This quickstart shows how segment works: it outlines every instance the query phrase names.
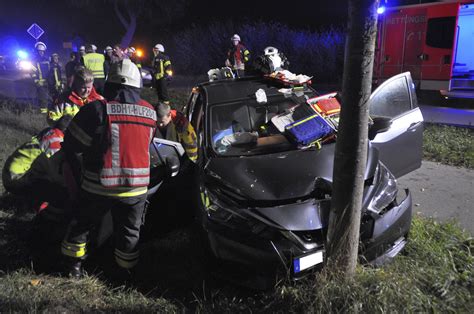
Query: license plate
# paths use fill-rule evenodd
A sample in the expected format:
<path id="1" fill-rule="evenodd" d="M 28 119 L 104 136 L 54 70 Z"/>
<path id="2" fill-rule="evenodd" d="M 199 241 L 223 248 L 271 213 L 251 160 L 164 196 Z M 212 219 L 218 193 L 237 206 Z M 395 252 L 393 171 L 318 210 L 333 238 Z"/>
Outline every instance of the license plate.
<path id="1" fill-rule="evenodd" d="M 293 260 L 294 272 L 295 273 L 297 273 L 314 266 L 323 262 L 323 251 L 319 251 L 302 257 L 296 258 Z"/>

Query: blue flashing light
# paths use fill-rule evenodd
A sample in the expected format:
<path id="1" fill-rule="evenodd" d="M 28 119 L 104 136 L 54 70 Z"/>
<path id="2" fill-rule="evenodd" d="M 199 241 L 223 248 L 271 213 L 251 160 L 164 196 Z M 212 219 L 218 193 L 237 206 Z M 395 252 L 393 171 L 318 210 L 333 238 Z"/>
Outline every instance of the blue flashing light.
<path id="1" fill-rule="evenodd" d="M 385 6 L 382 6 L 377 8 L 377 13 L 379 14 L 383 14 L 385 12 L 386 8 Z"/>
<path id="2" fill-rule="evenodd" d="M 17 51 L 17 56 L 21 59 L 26 59 L 28 57 L 28 53 L 22 50 L 18 50 L 20 51 Z"/>

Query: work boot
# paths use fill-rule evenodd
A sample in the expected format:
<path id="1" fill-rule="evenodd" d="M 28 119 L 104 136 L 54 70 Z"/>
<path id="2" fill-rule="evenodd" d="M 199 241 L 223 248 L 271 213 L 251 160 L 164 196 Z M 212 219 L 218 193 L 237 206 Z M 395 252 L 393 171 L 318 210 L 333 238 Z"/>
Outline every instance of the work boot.
<path id="1" fill-rule="evenodd" d="M 75 258 L 68 258 L 65 260 L 65 264 L 64 275 L 71 278 L 78 279 L 84 276 L 84 272 L 82 266 L 82 260 Z"/>

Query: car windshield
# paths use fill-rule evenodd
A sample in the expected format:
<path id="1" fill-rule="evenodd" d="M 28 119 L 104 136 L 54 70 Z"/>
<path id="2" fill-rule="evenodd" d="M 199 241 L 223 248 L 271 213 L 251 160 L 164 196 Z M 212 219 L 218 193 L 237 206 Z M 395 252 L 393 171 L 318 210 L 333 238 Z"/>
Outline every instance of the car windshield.
<path id="1" fill-rule="evenodd" d="M 305 102 L 306 98 L 302 97 L 286 97 L 283 95 L 274 95 L 267 98 L 267 102 L 263 104 L 257 103 L 256 99 L 246 99 L 228 103 L 220 104 L 216 104 L 210 107 L 211 124 L 210 127 L 210 135 L 212 146 L 215 152 L 222 156 L 240 156 L 272 153 L 296 149 L 296 145 L 287 140 L 286 136 L 275 127 L 271 121 L 271 118 L 285 112 L 298 105 Z"/>

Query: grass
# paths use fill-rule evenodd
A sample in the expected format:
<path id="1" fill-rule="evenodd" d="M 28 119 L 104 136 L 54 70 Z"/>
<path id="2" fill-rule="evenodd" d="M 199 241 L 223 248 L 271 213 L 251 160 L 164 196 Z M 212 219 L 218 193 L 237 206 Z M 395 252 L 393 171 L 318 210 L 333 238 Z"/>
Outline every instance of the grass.
<path id="1" fill-rule="evenodd" d="M 205 263 L 188 227 L 171 228 L 167 222 L 160 221 L 167 228 L 155 227 L 160 231 L 158 236 L 149 236 L 143 250 L 143 262 L 133 283 L 126 286 L 114 284 L 102 272 L 108 263 L 101 260 L 111 256 L 109 251 L 90 260 L 87 266 L 90 275 L 78 281 L 49 274 L 35 272 L 36 267 L 31 244 L 32 226 L 33 212 L 20 206 L 18 201 L 3 194 L 0 198 L 0 312 L 171 312 L 192 311 L 208 313 L 257 312 L 422 312 L 470 312 L 474 306 L 474 239 L 462 232 L 454 222 L 440 224 L 433 220 L 414 216 L 409 244 L 391 265 L 378 269 L 359 265 L 354 280 L 346 280 L 336 274 L 329 274 L 323 271 L 295 284 L 284 280 L 269 291 L 261 292 L 240 289 L 205 274 Z M 15 102 L 3 99 L 0 103 L 0 131 L 3 135 L 0 156 L 0 165 L 13 150 L 46 125 L 45 117 L 30 106 L 22 110 Z M 450 146 L 449 150 L 434 148 L 431 153 L 433 160 L 472 167 L 472 158 L 466 157 L 473 150 L 464 148 L 472 141 L 472 131 L 448 127 L 428 126 L 425 132 L 425 157 L 429 148 L 434 147 L 445 138 L 455 139 L 458 144 Z M 176 107 L 185 102 L 186 96 L 180 91 L 171 90 L 172 102 Z M 146 90 L 144 97 L 154 103 L 152 91 Z M 441 156 L 445 154 L 459 156 L 455 159 Z"/>
<path id="2" fill-rule="evenodd" d="M 474 129 L 464 128 L 460 128 L 452 126 L 432 125 L 428 124 L 425 128 L 424 135 L 423 150 L 425 159 L 438 162 L 449 165 L 474 169 Z"/>

